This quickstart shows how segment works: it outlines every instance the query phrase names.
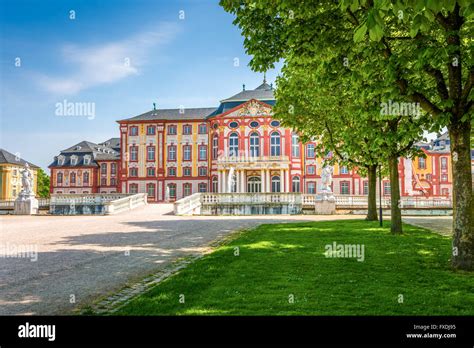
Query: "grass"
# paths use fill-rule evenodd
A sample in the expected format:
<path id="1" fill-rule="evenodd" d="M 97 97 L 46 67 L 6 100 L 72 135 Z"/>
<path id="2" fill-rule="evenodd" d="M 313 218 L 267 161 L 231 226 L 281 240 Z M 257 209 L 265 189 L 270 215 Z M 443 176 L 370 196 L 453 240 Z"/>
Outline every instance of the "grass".
<path id="1" fill-rule="evenodd" d="M 148 292 L 136 298 L 115 314 L 122 315 L 474 315 L 474 274 L 450 271 L 451 239 L 414 226 L 404 224 L 404 234 L 400 236 L 391 235 L 388 227 L 380 228 L 377 222 L 353 221 L 337 221 L 263 225 L 242 234 L 236 239 L 190 265 L 185 269 L 164 281 Z M 364 244 L 365 259 L 362 263 L 353 258 L 326 258 L 325 246 L 334 242 L 341 244 Z M 184 303 L 180 303 L 180 295 L 184 295 Z M 403 295 L 403 303 L 399 302 L 399 295 Z M 234 255 L 238 247 L 239 256 Z M 292 295 L 295 302 L 290 301 Z"/>

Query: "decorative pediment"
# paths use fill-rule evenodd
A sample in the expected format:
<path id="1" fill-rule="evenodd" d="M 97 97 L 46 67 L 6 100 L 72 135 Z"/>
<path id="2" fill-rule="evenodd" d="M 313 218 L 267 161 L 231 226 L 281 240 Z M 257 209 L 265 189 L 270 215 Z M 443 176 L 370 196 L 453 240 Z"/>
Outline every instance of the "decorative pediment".
<path id="1" fill-rule="evenodd" d="M 260 117 L 262 116 L 273 115 L 271 106 L 260 101 L 253 99 L 240 105 L 229 111 L 221 116 L 228 118 L 241 117 Z"/>

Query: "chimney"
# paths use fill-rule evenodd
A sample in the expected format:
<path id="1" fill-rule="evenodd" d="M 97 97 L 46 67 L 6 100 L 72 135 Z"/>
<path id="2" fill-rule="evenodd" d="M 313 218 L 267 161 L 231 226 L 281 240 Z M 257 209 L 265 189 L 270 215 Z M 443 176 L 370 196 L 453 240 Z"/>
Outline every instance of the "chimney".
<path id="1" fill-rule="evenodd" d="M 243 91 L 245 91 L 245 84 L 243 84 Z"/>
<path id="2" fill-rule="evenodd" d="M 156 110 L 156 104 L 154 101 L 153 106 L 153 110 Z"/>

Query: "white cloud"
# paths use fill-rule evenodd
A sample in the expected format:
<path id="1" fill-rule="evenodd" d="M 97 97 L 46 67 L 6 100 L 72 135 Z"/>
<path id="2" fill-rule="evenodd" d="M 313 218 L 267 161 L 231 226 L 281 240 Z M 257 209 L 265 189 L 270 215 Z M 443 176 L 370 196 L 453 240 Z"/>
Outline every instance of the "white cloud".
<path id="1" fill-rule="evenodd" d="M 120 41 L 104 43 L 104 44 L 91 46 L 69 45 L 62 47 L 62 57 L 65 63 L 71 66 L 73 72 L 62 76 L 54 76 L 42 74 L 37 76 L 37 81 L 41 87 L 50 92 L 56 94 L 76 94 L 82 90 L 103 84 L 112 83 L 120 80 L 129 76 L 138 74 L 145 63 L 146 63 L 147 55 L 152 48 L 163 44 L 173 39 L 177 32 L 177 26 L 170 24 L 161 25 L 156 31 L 148 31 L 137 34 Z"/>

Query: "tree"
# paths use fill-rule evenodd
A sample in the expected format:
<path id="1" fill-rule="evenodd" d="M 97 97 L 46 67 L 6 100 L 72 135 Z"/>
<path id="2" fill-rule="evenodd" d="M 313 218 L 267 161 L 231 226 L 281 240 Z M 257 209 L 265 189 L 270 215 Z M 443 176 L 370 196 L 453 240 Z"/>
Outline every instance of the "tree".
<path id="1" fill-rule="evenodd" d="M 369 88 L 359 90 L 360 96 L 365 99 L 371 94 L 385 103 L 395 100 L 414 102 L 426 111 L 426 115 L 422 116 L 426 131 L 433 131 L 447 126 L 451 140 L 453 171 L 453 199 L 454 203 L 453 222 L 453 267 L 472 271 L 474 267 L 474 212 L 470 163 L 470 135 L 473 116 L 473 97 L 474 73 L 472 53 L 474 5 L 467 0 L 410 0 L 391 2 L 387 0 L 345 0 L 338 2 L 303 2 L 295 0 L 277 0 L 269 2 L 262 0 L 235 1 L 220 0 L 225 10 L 236 15 L 235 23 L 240 27 L 245 38 L 244 45 L 248 53 L 253 56 L 250 65 L 255 71 L 266 71 L 281 59 L 297 58 L 301 64 L 314 61 L 314 57 L 318 57 L 320 67 L 330 69 L 335 65 L 344 62 L 356 67 L 350 70 L 354 87 L 375 77 Z M 354 39 L 350 45 L 348 37 Z"/>
<path id="2" fill-rule="evenodd" d="M 41 197 L 46 198 L 50 196 L 50 179 L 48 175 L 40 168 L 37 171 L 37 193 L 39 197 Z"/>

